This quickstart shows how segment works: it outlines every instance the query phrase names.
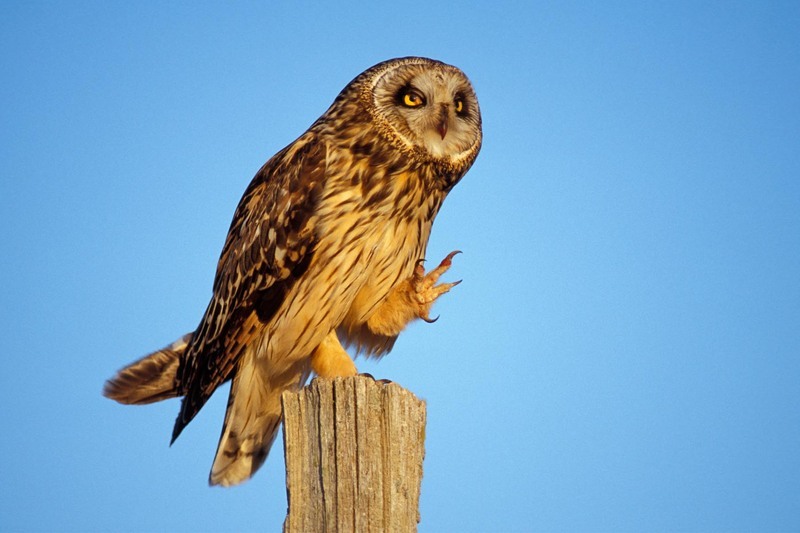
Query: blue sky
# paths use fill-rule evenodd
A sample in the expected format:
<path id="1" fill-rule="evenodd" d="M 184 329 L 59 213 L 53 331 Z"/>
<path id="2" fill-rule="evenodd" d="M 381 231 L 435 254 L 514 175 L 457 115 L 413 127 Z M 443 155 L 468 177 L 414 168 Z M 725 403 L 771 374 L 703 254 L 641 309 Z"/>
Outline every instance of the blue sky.
<path id="1" fill-rule="evenodd" d="M 644 2 L 623 2 L 310 3 L 5 2 L 0 9 L 0 146 L 1 300 L 2 405 L 0 529 L 18 531 L 278 531 L 286 510 L 281 444 L 250 483 L 231 490 L 206 486 L 228 390 L 219 391 L 171 449 L 168 445 L 178 401 L 137 408 L 120 406 L 100 397 L 101 384 L 119 367 L 195 328 L 208 300 L 216 262 L 237 200 L 262 162 L 306 130 L 351 78 L 380 60 L 419 54 L 456 64 L 471 77 L 482 106 L 485 142 L 475 166 L 449 197 L 435 224 L 428 255 L 437 260 L 453 249 L 462 249 L 449 276 L 465 281 L 436 305 L 437 324 L 413 324 L 381 363 L 357 361 L 360 369 L 398 382 L 429 402 L 420 531 L 783 531 L 800 529 L 800 31 L 798 2 Z"/>

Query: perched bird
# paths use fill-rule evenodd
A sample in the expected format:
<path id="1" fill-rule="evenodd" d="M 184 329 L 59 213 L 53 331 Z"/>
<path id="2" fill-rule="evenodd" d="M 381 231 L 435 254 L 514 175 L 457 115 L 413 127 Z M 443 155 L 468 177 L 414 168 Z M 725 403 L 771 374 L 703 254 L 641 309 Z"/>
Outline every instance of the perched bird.
<path id="1" fill-rule="evenodd" d="M 422 265 L 433 221 L 446 195 L 474 163 L 482 142 L 481 118 L 477 98 L 467 77 L 455 67 L 428 58 L 408 57 L 385 61 L 363 72 L 344 88 L 327 111 L 296 140 L 273 156 L 256 174 L 237 207 L 217 267 L 212 298 L 196 331 L 124 368 L 104 384 L 104 395 L 123 404 L 144 404 L 175 397 L 184 397 L 172 436 L 172 443 L 222 382 L 232 380 L 225 421 L 209 480 L 210 484 L 228 486 L 247 481 L 264 462 L 281 422 L 281 392 L 302 387 L 311 371 L 322 377 L 353 376 L 358 371 L 342 344 L 372 357 L 388 353 L 403 328 L 416 317 L 428 321 L 432 303 L 457 283 L 436 283 L 450 266 L 454 251 L 427 274 Z"/>

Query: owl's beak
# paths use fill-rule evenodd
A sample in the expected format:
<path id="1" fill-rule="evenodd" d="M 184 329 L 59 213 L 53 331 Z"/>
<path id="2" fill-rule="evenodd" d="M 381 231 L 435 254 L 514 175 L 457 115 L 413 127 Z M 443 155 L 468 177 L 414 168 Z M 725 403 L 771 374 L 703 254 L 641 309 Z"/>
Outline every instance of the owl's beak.
<path id="1" fill-rule="evenodd" d="M 443 113 L 441 117 L 439 122 L 436 127 L 436 131 L 441 135 L 442 140 L 446 137 L 448 121 L 447 119 L 447 115 Z"/>

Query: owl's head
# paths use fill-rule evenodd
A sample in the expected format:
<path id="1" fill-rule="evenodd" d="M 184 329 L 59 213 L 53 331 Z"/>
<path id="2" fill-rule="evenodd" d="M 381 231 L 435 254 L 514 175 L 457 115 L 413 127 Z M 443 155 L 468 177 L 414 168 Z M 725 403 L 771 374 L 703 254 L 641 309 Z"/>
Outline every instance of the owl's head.
<path id="1" fill-rule="evenodd" d="M 470 82 L 463 72 L 457 68 L 431 59 L 416 57 L 407 57 L 387 61 L 377 65 L 364 73 L 365 81 L 362 94 L 368 109 L 379 127 L 394 143 L 437 160 L 442 160 L 453 165 L 464 162 L 471 164 L 480 148 L 482 137 L 480 111 L 477 98 Z"/>

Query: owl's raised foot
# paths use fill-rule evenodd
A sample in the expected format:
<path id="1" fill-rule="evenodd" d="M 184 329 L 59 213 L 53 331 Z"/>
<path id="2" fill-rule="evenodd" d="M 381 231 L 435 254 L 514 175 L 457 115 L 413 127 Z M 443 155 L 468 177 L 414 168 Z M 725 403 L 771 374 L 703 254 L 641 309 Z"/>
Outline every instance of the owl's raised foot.
<path id="1" fill-rule="evenodd" d="M 438 320 L 438 316 L 432 319 L 429 316 L 430 309 L 434 301 L 440 296 L 448 292 L 455 286 L 462 282 L 460 280 L 449 283 L 436 284 L 441 275 L 445 273 L 452 266 L 452 258 L 461 252 L 457 250 L 447 255 L 436 268 L 426 274 L 423 264 L 424 260 L 418 261 L 410 281 L 411 287 L 413 291 L 413 297 L 419 307 L 418 317 L 430 324 Z"/>

